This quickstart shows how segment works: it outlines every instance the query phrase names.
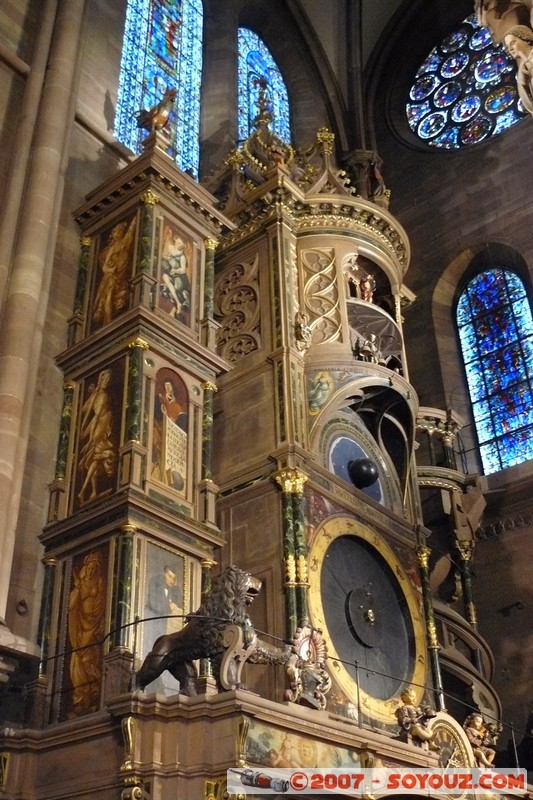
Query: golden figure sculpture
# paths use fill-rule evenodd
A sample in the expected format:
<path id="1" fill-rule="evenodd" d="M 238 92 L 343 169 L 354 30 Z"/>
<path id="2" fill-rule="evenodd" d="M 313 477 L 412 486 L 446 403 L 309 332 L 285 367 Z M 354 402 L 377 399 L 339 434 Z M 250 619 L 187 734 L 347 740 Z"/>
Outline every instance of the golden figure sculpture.
<path id="1" fill-rule="evenodd" d="M 121 222 L 114 226 L 109 237 L 109 241 L 100 254 L 99 263 L 102 275 L 93 305 L 92 320 L 103 325 L 109 323 L 127 304 L 129 295 L 128 268 L 131 262 L 132 245 L 134 237 L 136 221 L 134 217 L 129 224 L 125 221 Z"/>
<path id="2" fill-rule="evenodd" d="M 427 742 L 429 749 L 437 752 L 440 748 L 434 741 L 435 735 L 429 727 L 429 721 L 436 716 L 435 712 L 430 708 L 416 706 L 416 697 L 413 689 L 408 688 L 402 691 L 401 698 L 403 705 L 398 708 L 395 713 L 400 729 L 420 742 Z"/>
<path id="3" fill-rule="evenodd" d="M 484 718 L 480 713 L 474 712 L 468 716 L 463 725 L 466 734 L 472 746 L 474 754 L 479 766 L 489 768 L 492 766 L 496 753 L 495 749 L 488 746 L 492 741 L 494 735 L 485 724 Z"/>
<path id="4" fill-rule="evenodd" d="M 73 689 L 72 701 L 75 715 L 96 711 L 98 707 L 98 699 L 102 675 L 101 656 L 101 647 L 96 643 L 102 640 L 104 631 L 106 584 L 102 554 L 97 551 L 92 551 L 85 556 L 81 569 L 73 574 L 73 586 L 69 598 L 68 632 L 70 645 L 73 651 L 70 656 L 70 678 Z"/>
<path id="5" fill-rule="evenodd" d="M 98 495 L 98 477 L 102 475 L 112 477 L 115 467 L 116 459 L 116 447 L 112 439 L 113 417 L 108 387 L 111 377 L 111 370 L 105 369 L 99 373 L 96 387 L 92 386 L 89 391 L 89 395 L 82 408 L 80 439 L 81 447 L 78 468 L 81 471 L 85 470 L 85 476 L 78 497 L 80 503 L 89 502 L 95 499 Z M 86 493 L 90 488 L 90 494 L 86 498 Z"/>

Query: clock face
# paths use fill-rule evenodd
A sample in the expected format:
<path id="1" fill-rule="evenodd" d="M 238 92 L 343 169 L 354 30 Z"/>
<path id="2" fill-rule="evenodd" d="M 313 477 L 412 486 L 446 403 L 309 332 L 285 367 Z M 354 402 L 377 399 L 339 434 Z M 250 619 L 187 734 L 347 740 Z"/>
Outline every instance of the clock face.
<path id="1" fill-rule="evenodd" d="M 313 624 L 323 630 L 328 646 L 330 672 L 350 699 L 356 704 L 358 686 L 361 705 L 366 714 L 391 725 L 400 692 L 408 685 L 424 686 L 426 674 L 425 635 L 419 600 L 397 557 L 373 530 L 350 518 L 336 517 L 325 522 L 317 532 L 310 556 L 310 608 Z M 424 689 L 418 689 L 419 697 Z"/>

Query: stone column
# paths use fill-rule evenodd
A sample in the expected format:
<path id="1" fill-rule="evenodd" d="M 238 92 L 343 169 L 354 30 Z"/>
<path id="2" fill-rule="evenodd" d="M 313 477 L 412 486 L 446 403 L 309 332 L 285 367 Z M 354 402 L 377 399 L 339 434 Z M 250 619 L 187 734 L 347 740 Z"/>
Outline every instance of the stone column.
<path id="1" fill-rule="evenodd" d="M 69 332 L 68 343 L 69 347 L 77 343 L 80 339 L 83 331 L 85 298 L 87 283 L 90 252 L 92 243 L 92 238 L 88 236 L 83 236 L 80 241 L 81 245 L 76 288 L 73 314 L 69 321 Z"/>
<path id="2" fill-rule="evenodd" d="M 198 683 L 198 690 L 200 694 L 213 694 L 217 692 L 216 682 L 213 676 L 211 662 L 209 658 L 204 658 L 200 660 L 200 666 Z M 212 584 L 212 570 L 216 563 L 213 559 L 203 559 L 201 563 L 201 600 L 203 602 L 211 590 Z"/>
<path id="3" fill-rule="evenodd" d="M 39 622 L 37 642 L 41 649 L 41 657 L 39 665 L 39 675 L 46 675 L 48 671 L 48 661 L 50 630 L 52 621 L 52 610 L 54 593 L 55 577 L 57 562 L 55 558 L 51 557 L 44 558 L 44 577 L 42 593 L 42 599 Z"/>
<path id="4" fill-rule="evenodd" d="M 33 142 L 31 167 L 27 176 L 24 199 L 20 209 L 18 237 L 13 252 L 12 268 L 4 305 L 4 314 L 0 326 L 0 437 L 2 441 L 2 454 L 0 458 L 0 620 L 4 621 L 15 543 L 15 532 L 19 509 L 23 468 L 25 461 L 33 403 L 32 399 L 42 341 L 43 318 L 47 308 L 51 275 L 53 245 L 57 226 L 58 208 L 62 194 L 62 171 L 64 155 L 74 115 L 74 102 L 81 30 L 85 0 L 59 0 L 55 22 L 55 27 L 41 99 L 40 111 Z"/>
<path id="5" fill-rule="evenodd" d="M 218 243 L 215 239 L 206 239 L 204 243 L 205 249 L 204 303 L 202 325 L 202 343 L 212 351 L 216 350 L 216 333 L 219 327 L 218 323 L 214 319 L 214 286 L 215 264 L 215 253 Z"/>
<path id="6" fill-rule="evenodd" d="M 303 487 L 308 477 L 303 471 L 296 468 L 281 469 L 274 477 L 282 491 L 282 513 L 284 562 L 287 636 L 291 637 L 301 621 L 308 618 L 308 610 L 307 549 L 304 536 L 303 521 Z"/>
<path id="7" fill-rule="evenodd" d="M 478 630 L 476 607 L 473 598 L 471 571 L 470 565 L 474 549 L 474 542 L 470 540 L 466 541 L 456 541 L 456 545 L 459 556 L 459 563 L 461 582 L 463 593 L 465 617 L 475 631 Z M 483 674 L 483 667 L 480 650 L 476 648 L 473 652 L 474 662 L 477 669 L 482 676 Z"/>
<path id="8" fill-rule="evenodd" d="M 432 673 L 438 707 L 440 711 L 445 710 L 445 703 L 439 657 L 439 648 L 433 607 L 431 593 L 429 575 L 429 564 L 430 548 L 424 545 L 419 545 L 416 551 L 422 587 L 422 591 L 427 633 L 427 639 Z"/>

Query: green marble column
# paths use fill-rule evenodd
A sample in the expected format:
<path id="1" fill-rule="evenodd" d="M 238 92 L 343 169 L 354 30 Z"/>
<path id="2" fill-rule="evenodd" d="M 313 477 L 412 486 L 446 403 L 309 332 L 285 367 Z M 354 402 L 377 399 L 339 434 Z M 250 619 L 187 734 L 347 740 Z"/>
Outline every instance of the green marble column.
<path id="1" fill-rule="evenodd" d="M 70 434 L 72 417 L 74 389 L 75 387 L 73 383 L 65 382 L 63 387 L 64 393 L 56 459 L 55 476 L 55 480 L 64 480 L 66 476 Z"/>
<path id="2" fill-rule="evenodd" d="M 142 398 L 143 376 L 143 352 L 148 349 L 148 344 L 140 338 L 138 338 L 129 343 L 130 354 L 128 372 L 128 381 L 126 415 L 126 431 L 125 442 L 140 442 L 141 438 L 142 420 Z"/>
<path id="3" fill-rule="evenodd" d="M 474 542 L 470 540 L 468 541 L 456 541 L 456 546 L 459 556 L 458 560 L 463 593 L 465 617 L 475 631 L 478 631 L 478 625 L 476 608 L 473 597 L 471 569 L 471 561 L 474 549 Z M 483 675 L 483 667 L 480 650 L 476 648 L 473 652 L 474 662 L 478 671 Z"/>
<path id="4" fill-rule="evenodd" d="M 213 402 L 214 394 L 217 390 L 217 386 L 213 383 L 209 382 L 205 382 L 202 387 L 204 391 L 203 415 L 202 420 L 202 479 L 207 480 L 211 480 L 212 476 L 212 457 L 213 435 Z"/>
<path id="5" fill-rule="evenodd" d="M 124 648 L 131 649 L 132 628 L 130 624 L 133 618 L 132 601 L 132 591 L 134 576 L 134 535 L 137 528 L 131 524 L 126 524 L 121 527 L 116 545 L 112 596 L 111 630 L 110 645 L 111 649 L 118 648 Z"/>
<path id="6" fill-rule="evenodd" d="M 39 664 L 39 675 L 43 676 L 47 674 L 48 668 L 49 643 L 52 618 L 52 613 L 55 583 L 55 578 L 57 562 L 55 558 L 50 557 L 44 559 L 44 578 L 42 592 L 42 600 L 39 620 L 37 642 L 41 649 L 41 658 Z"/>
<path id="7" fill-rule="evenodd" d="M 159 201 L 159 196 L 149 189 L 140 198 L 142 204 L 140 224 L 140 237 L 138 263 L 138 271 L 154 275 L 155 269 L 155 260 L 153 256 L 154 234 L 154 207 Z"/>
<path id="8" fill-rule="evenodd" d="M 308 617 L 307 549 L 304 536 L 303 515 L 303 487 L 308 476 L 301 470 L 294 468 L 288 468 L 280 470 L 274 477 L 282 491 L 282 512 L 283 546 L 285 581 L 284 585 L 286 604 L 286 622 L 288 639 L 292 636 L 300 623 Z"/>
<path id="9" fill-rule="evenodd" d="M 208 239 L 204 241 L 205 247 L 205 267 L 204 290 L 204 317 L 212 320 L 214 311 L 214 279 L 215 271 L 214 266 L 215 256 L 215 252 L 218 242 L 212 239 Z"/>
<path id="10" fill-rule="evenodd" d="M 445 711 L 445 702 L 439 656 L 439 647 L 434 613 L 431 594 L 429 575 L 429 558 L 431 551 L 426 545 L 419 545 L 416 551 L 421 580 L 423 600 L 427 632 L 427 639 L 433 680 L 434 684 L 438 710 Z"/>
<path id="11" fill-rule="evenodd" d="M 212 570 L 216 563 L 214 560 L 208 559 L 203 559 L 201 563 L 201 600 L 203 602 L 211 590 L 212 584 Z M 209 658 L 200 659 L 200 663 L 199 678 L 208 678 L 212 676 L 212 670 L 211 663 Z"/>
<path id="12" fill-rule="evenodd" d="M 81 247 L 74 303 L 74 314 L 83 314 L 87 282 L 90 251 L 92 241 L 91 237 L 85 236 L 80 239 Z"/>

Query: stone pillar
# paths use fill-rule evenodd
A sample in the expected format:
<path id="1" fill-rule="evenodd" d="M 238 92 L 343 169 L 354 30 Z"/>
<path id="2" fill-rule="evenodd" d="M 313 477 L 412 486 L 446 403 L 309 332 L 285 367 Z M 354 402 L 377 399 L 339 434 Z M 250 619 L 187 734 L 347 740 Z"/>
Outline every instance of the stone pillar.
<path id="1" fill-rule="evenodd" d="M 470 540 L 466 541 L 456 541 L 456 545 L 459 556 L 459 565 L 462 589 L 463 593 L 465 617 L 475 631 L 478 630 L 476 607 L 473 598 L 471 571 L 470 565 L 474 549 L 474 542 Z M 474 662 L 477 669 L 482 676 L 483 674 L 483 667 L 480 650 L 477 649 L 473 651 Z"/>
<path id="2" fill-rule="evenodd" d="M 213 398 L 218 389 L 215 383 L 208 381 L 202 385 L 204 393 L 202 424 L 202 477 L 199 488 L 200 501 L 202 505 L 200 510 L 201 520 L 209 524 L 215 524 L 216 515 L 215 506 L 218 493 L 218 487 L 212 480 L 212 458 L 213 436 Z"/>
<path id="3" fill-rule="evenodd" d="M 130 483 L 138 487 L 142 486 L 145 471 L 146 451 L 142 444 L 143 432 L 143 363 L 144 353 L 150 346 L 142 339 L 138 337 L 128 344 L 129 354 L 127 382 L 127 392 L 125 430 L 125 442 L 121 449 L 120 482 L 121 487 Z"/>
<path id="4" fill-rule="evenodd" d="M 51 253 L 57 227 L 57 210 L 62 194 L 62 169 L 64 153 L 73 119 L 78 57 L 80 52 L 80 37 L 85 0 L 59 0 L 55 22 L 55 26 L 32 148 L 32 163 L 28 174 L 19 218 L 20 222 L 0 329 L 0 437 L 2 441 L 2 453 L 0 463 L 0 620 L 4 621 L 15 542 L 15 532 L 19 509 L 23 468 L 26 456 L 32 407 L 32 399 L 42 341 L 42 321 L 47 309 L 52 266 Z"/>
<path id="5" fill-rule="evenodd" d="M 80 242 L 81 246 L 79 262 L 73 314 L 69 321 L 69 330 L 68 343 L 69 347 L 74 345 L 80 340 L 83 330 L 85 297 L 87 284 L 89 260 L 92 241 L 91 237 L 86 236 L 81 238 Z"/>
<path id="6" fill-rule="evenodd" d="M 111 630 L 110 645 L 112 649 L 117 648 L 126 648 L 131 650 L 132 628 L 132 590 L 135 573 L 134 566 L 134 535 L 137 528 L 132 524 L 126 523 L 121 527 L 119 537 L 116 546 L 113 593 L 112 595 Z"/>
<path id="7" fill-rule="evenodd" d="M 64 394 L 56 458 L 56 464 L 54 480 L 50 486 L 50 495 L 48 521 L 62 519 L 66 515 L 67 497 L 67 489 L 65 481 L 67 472 L 67 467 L 74 395 L 75 385 L 70 382 L 65 382 L 63 388 Z"/>
<path id="8" fill-rule="evenodd" d="M 55 558 L 51 557 L 44 558 L 44 576 L 37 642 L 41 650 L 41 656 L 39 664 L 39 675 L 42 676 L 48 674 L 48 664 L 49 642 L 52 618 L 52 612 L 55 582 L 55 577 L 57 562 Z"/>
<path id="9" fill-rule="evenodd" d="M 442 711 L 446 710 L 439 657 L 439 648 L 433 607 L 431 593 L 429 575 L 429 564 L 430 548 L 424 545 L 419 545 L 416 551 L 421 580 L 423 600 L 427 632 L 427 638 L 431 667 L 437 702 L 438 710 Z"/>
<path id="10" fill-rule="evenodd" d="M 215 264 L 215 253 L 218 242 L 212 239 L 208 239 L 204 241 L 205 249 L 205 266 L 204 289 L 204 307 L 203 311 L 204 317 L 202 321 L 202 341 L 205 346 L 214 351 L 216 348 L 216 333 L 219 327 L 218 323 L 214 321 L 214 286 Z"/>
<path id="11" fill-rule="evenodd" d="M 213 676 L 211 663 L 209 658 L 200 659 L 200 665 L 198 684 L 198 691 L 202 694 L 213 694 L 217 693 L 217 689 L 216 682 Z M 212 570 L 216 563 L 213 559 L 203 559 L 201 563 L 201 600 L 203 602 L 211 590 L 212 584 Z"/>
<path id="12" fill-rule="evenodd" d="M 291 637 L 297 628 L 299 623 L 308 618 L 308 586 L 307 547 L 305 542 L 303 522 L 303 488 L 308 476 L 302 470 L 295 468 L 285 468 L 275 474 L 274 478 L 282 490 L 282 513 L 284 562 L 287 636 Z"/>
<path id="13" fill-rule="evenodd" d="M 132 280 L 134 305 L 142 305 L 146 307 L 154 307 L 156 299 L 155 295 L 157 282 L 157 264 L 154 251 L 154 209 L 160 198 L 153 191 L 148 190 L 140 198 L 142 205 L 141 209 L 138 260 L 135 275 Z"/>

